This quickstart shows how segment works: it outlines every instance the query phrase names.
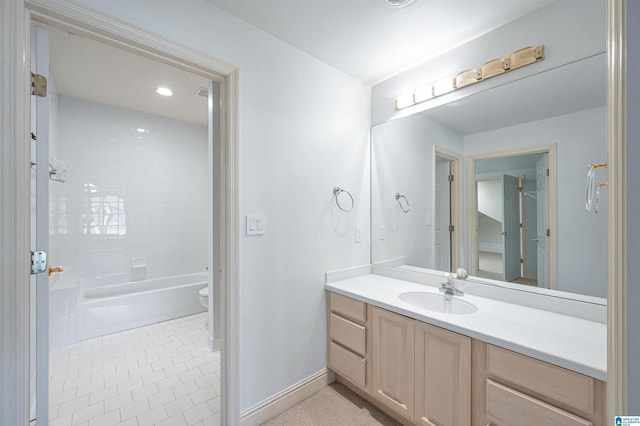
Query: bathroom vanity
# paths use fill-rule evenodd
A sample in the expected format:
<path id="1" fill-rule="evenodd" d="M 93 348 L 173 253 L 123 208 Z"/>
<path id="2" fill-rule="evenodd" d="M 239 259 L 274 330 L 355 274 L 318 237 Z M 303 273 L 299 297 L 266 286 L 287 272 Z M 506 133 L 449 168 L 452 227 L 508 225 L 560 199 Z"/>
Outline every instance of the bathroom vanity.
<path id="1" fill-rule="evenodd" d="M 606 324 L 595 321 L 468 294 L 454 297 L 453 305 L 463 304 L 461 309 L 453 308 L 436 287 L 375 275 L 366 275 L 327 284 L 328 367 L 335 372 L 339 381 L 372 402 L 404 424 L 450 426 L 604 425 L 606 366 Z"/>

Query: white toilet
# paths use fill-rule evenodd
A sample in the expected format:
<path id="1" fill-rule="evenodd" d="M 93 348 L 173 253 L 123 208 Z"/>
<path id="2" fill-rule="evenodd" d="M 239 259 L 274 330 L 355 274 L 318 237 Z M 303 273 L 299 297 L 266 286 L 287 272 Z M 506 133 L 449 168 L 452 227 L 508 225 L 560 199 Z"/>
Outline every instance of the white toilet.
<path id="1" fill-rule="evenodd" d="M 199 290 L 199 298 L 200 304 L 204 307 L 208 309 L 209 306 L 208 301 L 209 292 L 208 291 L 208 287 L 202 288 L 204 289 Z"/>

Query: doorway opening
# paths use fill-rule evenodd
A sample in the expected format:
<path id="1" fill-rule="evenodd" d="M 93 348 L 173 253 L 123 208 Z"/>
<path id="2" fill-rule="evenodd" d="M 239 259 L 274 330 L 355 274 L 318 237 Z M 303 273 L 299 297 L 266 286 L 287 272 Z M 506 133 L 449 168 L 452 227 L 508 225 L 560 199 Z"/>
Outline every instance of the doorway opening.
<path id="1" fill-rule="evenodd" d="M 461 232 L 459 209 L 460 184 L 459 165 L 460 158 L 454 154 L 434 145 L 433 186 L 434 199 L 433 204 L 434 254 L 433 264 L 435 270 L 444 271 L 452 271 L 461 266 L 459 252 L 459 236 Z M 431 226 L 431 220 L 427 217 L 427 226 Z"/>
<path id="2" fill-rule="evenodd" d="M 162 390 L 175 390 L 180 386 L 189 396 L 197 411 L 202 413 L 201 404 L 208 406 L 210 414 L 202 419 L 221 421 L 237 415 L 235 394 L 226 394 L 227 383 L 234 380 L 234 360 L 228 360 L 227 353 L 236 347 L 236 336 L 224 331 L 236 323 L 233 316 L 226 317 L 228 300 L 235 300 L 233 284 L 237 266 L 233 225 L 237 203 L 236 192 L 224 190 L 237 181 L 234 164 L 237 153 L 229 127 L 235 118 L 231 100 L 235 97 L 235 72 L 216 74 L 214 62 L 163 41 L 165 56 L 157 55 L 156 41 L 119 27 L 120 42 L 108 44 L 130 49 L 156 65 L 174 67 L 173 72 L 196 75 L 205 83 L 188 95 L 202 97 L 204 87 L 204 109 L 208 124 L 190 123 L 131 107 L 78 98 L 64 92 L 58 100 L 59 114 L 76 121 L 63 125 L 71 140 L 64 138 L 47 161 L 40 161 L 52 183 L 59 185 L 39 208 L 52 201 L 46 214 L 34 214 L 49 220 L 46 231 L 61 238 L 52 245 L 75 249 L 74 253 L 59 250 L 67 259 L 84 256 L 86 262 L 75 263 L 53 278 L 56 289 L 65 301 L 53 307 L 68 305 L 57 328 L 51 330 L 52 343 L 78 352 L 66 358 L 95 359 L 97 354 L 83 351 L 87 346 L 107 353 L 101 369 L 86 364 L 81 377 L 82 361 L 71 367 L 73 378 L 48 386 L 54 377 L 48 374 L 48 366 L 36 370 L 35 388 L 31 396 L 38 423 L 70 414 L 74 423 L 84 416 L 92 420 L 101 404 L 103 416 L 143 416 L 154 417 L 150 391 L 158 389 L 157 404 L 164 396 Z M 141 318 L 130 318 L 131 311 L 143 311 L 163 305 L 158 299 L 127 306 L 128 302 L 102 307 L 101 302 L 113 301 L 115 288 L 130 296 L 146 293 L 156 275 L 172 274 L 172 269 L 193 268 L 196 262 L 199 273 L 184 272 L 169 276 L 198 275 L 187 283 L 177 282 L 159 288 L 189 288 L 190 294 L 163 296 L 173 317 L 154 311 Z M 48 359 L 50 315 L 43 316 L 32 306 L 40 332 L 47 339 L 31 338 L 37 358 Z M 105 350 L 106 343 L 117 335 L 131 340 L 135 326 L 146 326 L 143 333 L 147 348 L 130 344 L 137 355 L 123 353 L 125 342 Z M 129 246 L 118 243 L 150 230 L 164 231 L 164 241 L 143 241 Z M 88 22 L 99 23 L 81 19 L 85 29 L 65 27 L 96 41 L 109 39 L 96 36 Z M 127 396 L 138 408 L 125 414 L 122 406 L 107 411 L 107 401 L 124 403 Z M 214 363 L 207 361 L 212 348 L 217 350 L 218 373 L 203 372 L 201 366 Z M 135 249 L 162 250 L 163 246 L 172 250 L 171 254 L 136 255 Z M 150 329 L 169 325 L 169 334 L 153 339 Z M 188 266 L 175 260 L 197 250 L 199 254 Z M 174 121 L 183 127 L 175 134 L 162 120 Z M 172 231 L 173 225 L 186 225 L 188 236 Z M 88 148 L 90 138 L 100 138 L 95 152 Z M 82 9 L 64 11 L 76 18 L 84 17 Z M 209 290 L 208 302 L 206 307 L 200 304 L 205 287 Z M 159 195 L 159 188 L 174 188 L 173 195 Z M 168 142 L 187 144 L 178 147 L 167 153 Z M 117 163 L 118 159 L 131 162 L 134 167 L 127 168 Z M 187 346 L 198 346 L 197 356 L 186 351 Z M 52 24 L 46 16 L 38 16 L 39 24 Z M 178 299 L 186 301 L 187 307 L 175 308 Z M 153 147 L 147 151 L 141 146 L 146 140 Z M 141 365 L 141 360 L 153 362 L 154 357 L 157 365 Z M 142 117 L 148 126 L 132 123 Z M 130 121 L 118 124 L 113 115 Z M 97 118 L 106 118 L 107 124 L 96 124 Z M 78 410 L 86 398 L 90 405 Z M 62 392 L 50 400 L 49 393 Z M 75 384 L 75 392 L 64 392 Z M 69 399 L 73 393 L 83 400 Z M 146 398 L 146 402 L 135 401 L 135 397 Z M 179 339 L 177 329 L 186 332 Z M 145 403 L 147 410 L 136 412 Z M 56 19 L 55 28 L 64 26 Z M 231 363 L 231 374 L 224 373 Z M 129 102 L 136 97 L 123 96 Z M 128 140 L 119 146 L 119 138 Z M 114 329 L 118 322 L 124 329 Z M 90 275 L 97 279 L 90 284 Z M 184 418 L 190 414 L 179 412 Z"/>

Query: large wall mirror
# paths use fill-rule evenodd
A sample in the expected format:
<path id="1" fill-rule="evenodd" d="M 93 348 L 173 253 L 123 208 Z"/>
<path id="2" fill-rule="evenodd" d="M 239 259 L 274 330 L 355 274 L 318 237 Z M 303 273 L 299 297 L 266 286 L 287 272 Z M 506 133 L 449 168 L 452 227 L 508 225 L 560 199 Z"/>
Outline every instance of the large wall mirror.
<path id="1" fill-rule="evenodd" d="M 477 282 L 527 289 L 541 288 L 601 298 L 606 297 L 607 221 L 606 190 L 606 171 L 595 172 L 597 187 L 590 211 L 585 209 L 588 164 L 606 162 L 606 54 L 602 52 L 521 78 L 425 111 L 372 127 L 371 184 L 372 265 L 426 272 L 430 270 L 446 271 L 465 266 Z"/>

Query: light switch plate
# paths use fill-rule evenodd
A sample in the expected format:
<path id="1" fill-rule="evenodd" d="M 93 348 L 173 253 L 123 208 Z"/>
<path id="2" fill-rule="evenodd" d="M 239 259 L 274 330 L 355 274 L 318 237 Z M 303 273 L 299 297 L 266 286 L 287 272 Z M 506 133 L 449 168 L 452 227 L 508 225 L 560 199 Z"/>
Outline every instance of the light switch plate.
<path id="1" fill-rule="evenodd" d="M 263 235 L 266 231 L 266 222 L 265 215 L 261 213 L 255 213 L 251 214 L 246 214 L 246 235 Z"/>

